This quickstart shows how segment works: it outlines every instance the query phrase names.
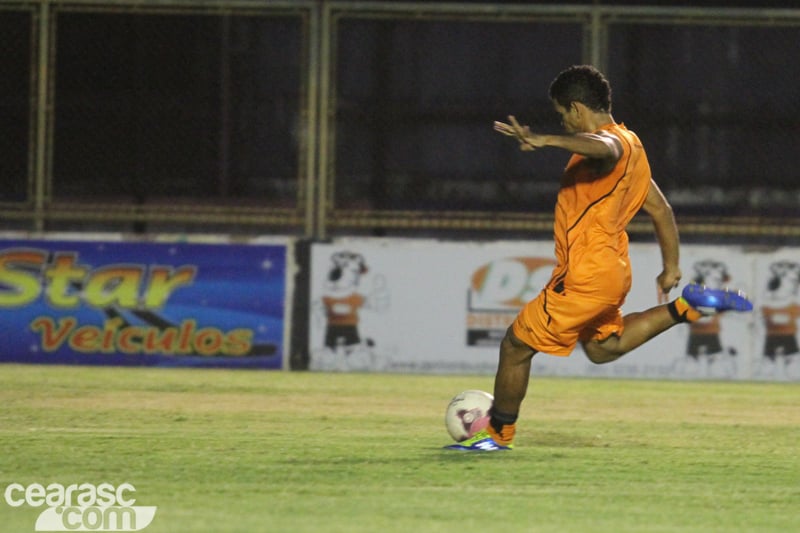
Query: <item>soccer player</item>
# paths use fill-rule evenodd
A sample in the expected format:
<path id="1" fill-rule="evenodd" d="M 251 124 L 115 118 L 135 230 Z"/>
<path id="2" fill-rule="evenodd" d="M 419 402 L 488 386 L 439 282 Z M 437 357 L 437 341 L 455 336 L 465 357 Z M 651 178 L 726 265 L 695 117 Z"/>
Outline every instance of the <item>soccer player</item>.
<path id="1" fill-rule="evenodd" d="M 598 364 L 611 362 L 678 323 L 695 321 L 703 316 L 729 310 L 750 311 L 753 305 L 739 292 L 708 288 L 694 284 L 687 285 L 679 298 L 667 303 L 669 291 L 677 287 L 681 278 L 679 263 L 679 237 L 672 209 L 652 177 L 644 149 L 638 137 L 623 124 L 615 122 L 611 114 L 611 87 L 604 75 L 593 66 L 579 65 L 563 70 L 550 85 L 549 96 L 566 132 L 562 135 L 541 134 L 519 124 L 514 116 L 508 116 L 508 123 L 494 122 L 494 130 L 517 140 L 523 152 L 553 147 L 573 153 L 563 173 L 555 210 L 554 236 L 557 264 L 550 280 L 540 293 L 523 307 L 501 342 L 498 366 L 494 384 L 494 399 L 489 426 L 471 439 L 446 447 L 457 450 L 495 451 L 511 449 L 520 405 L 526 395 L 533 356 L 538 352 L 567 357 L 580 341 L 589 360 Z M 659 306 L 622 316 L 621 307 L 632 284 L 626 225 L 641 208 L 651 217 L 661 253 L 663 269 L 656 279 L 660 291 Z"/>

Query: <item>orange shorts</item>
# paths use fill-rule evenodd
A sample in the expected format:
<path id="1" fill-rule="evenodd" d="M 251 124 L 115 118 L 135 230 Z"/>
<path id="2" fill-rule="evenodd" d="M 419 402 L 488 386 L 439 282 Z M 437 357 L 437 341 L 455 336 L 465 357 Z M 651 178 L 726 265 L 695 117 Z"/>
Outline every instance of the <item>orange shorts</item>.
<path id="1" fill-rule="evenodd" d="M 544 288 L 537 297 L 526 304 L 515 319 L 512 327 L 516 337 L 538 351 L 552 355 L 567 356 L 573 351 L 578 341 L 600 340 L 605 339 L 614 334 L 621 335 L 623 330 L 623 320 L 620 306 L 622 302 L 613 304 L 599 301 L 566 291 L 558 293 L 549 288 Z"/>

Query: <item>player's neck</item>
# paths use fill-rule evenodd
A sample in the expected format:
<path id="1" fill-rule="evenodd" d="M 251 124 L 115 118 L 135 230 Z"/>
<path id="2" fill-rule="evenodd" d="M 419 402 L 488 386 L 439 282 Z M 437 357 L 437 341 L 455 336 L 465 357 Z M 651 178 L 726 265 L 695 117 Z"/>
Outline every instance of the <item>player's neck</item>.
<path id="1" fill-rule="evenodd" d="M 587 126 L 591 129 L 587 131 L 592 132 L 610 124 L 614 124 L 615 122 L 611 114 L 609 113 L 602 112 L 600 113 L 593 113 L 589 118 Z"/>

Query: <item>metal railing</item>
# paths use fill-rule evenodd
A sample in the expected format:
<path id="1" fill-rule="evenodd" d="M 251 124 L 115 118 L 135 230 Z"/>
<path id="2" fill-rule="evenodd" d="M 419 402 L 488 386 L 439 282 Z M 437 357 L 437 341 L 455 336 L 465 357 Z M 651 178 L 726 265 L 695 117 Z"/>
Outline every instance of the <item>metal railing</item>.
<path id="1" fill-rule="evenodd" d="M 800 239 L 800 172 L 784 157 L 798 141 L 800 114 L 791 79 L 800 33 L 800 9 L 734 9 L 402 2 L 136 0 L 0 1 L 0 38 L 8 79 L 0 83 L 7 133 L 0 211 L 6 229 L 80 231 L 279 233 L 318 239 L 345 234 L 442 235 L 468 237 L 500 234 L 514 236 L 548 232 L 562 154 L 544 153 L 526 159 L 490 131 L 489 121 L 514 113 L 543 128 L 558 128 L 545 96 L 548 81 L 568 63 L 591 62 L 608 73 L 615 91 L 615 110 L 645 141 L 657 179 L 678 211 L 682 232 L 699 238 L 783 242 Z M 649 234 L 649 223 L 634 221 L 631 234 Z M 762 83 L 746 101 L 747 82 Z"/>

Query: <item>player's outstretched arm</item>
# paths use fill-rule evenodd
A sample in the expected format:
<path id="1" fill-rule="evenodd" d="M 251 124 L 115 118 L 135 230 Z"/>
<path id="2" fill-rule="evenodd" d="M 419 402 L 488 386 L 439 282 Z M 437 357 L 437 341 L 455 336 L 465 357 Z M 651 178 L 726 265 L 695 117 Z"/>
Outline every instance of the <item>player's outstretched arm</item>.
<path id="1" fill-rule="evenodd" d="M 548 146 L 560 148 L 593 159 L 605 159 L 615 163 L 622 155 L 622 147 L 620 141 L 613 135 L 605 132 L 597 133 L 579 133 L 572 135 L 558 135 L 540 134 L 532 132 L 529 126 L 519 124 L 515 117 L 512 115 L 508 117 L 509 123 L 494 121 L 494 130 L 504 135 L 514 137 L 519 141 L 521 150 L 529 151 Z"/>

